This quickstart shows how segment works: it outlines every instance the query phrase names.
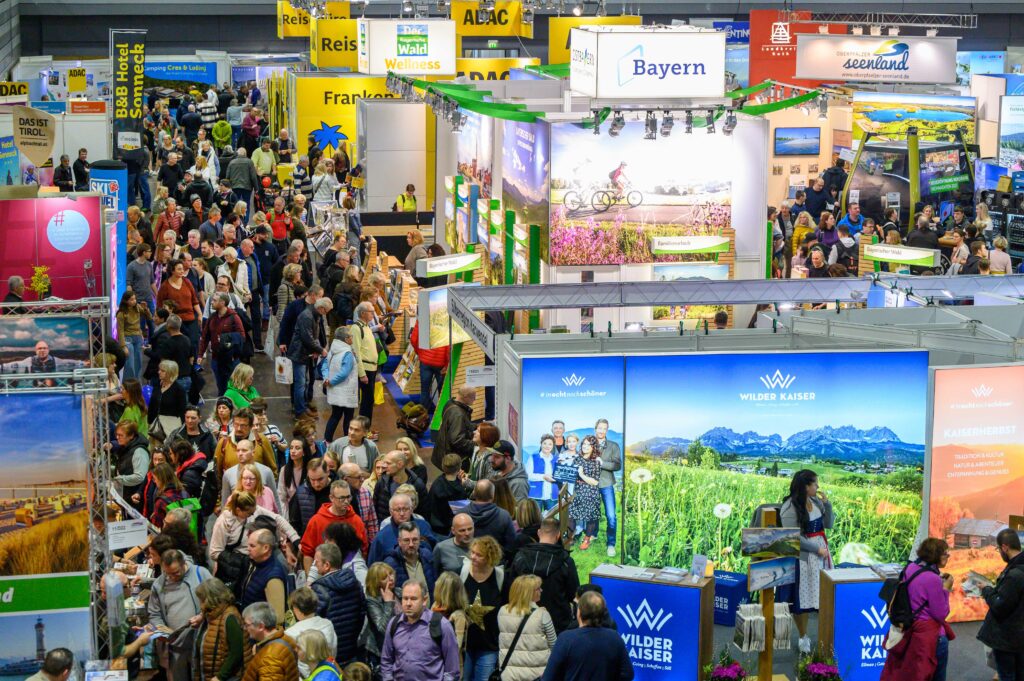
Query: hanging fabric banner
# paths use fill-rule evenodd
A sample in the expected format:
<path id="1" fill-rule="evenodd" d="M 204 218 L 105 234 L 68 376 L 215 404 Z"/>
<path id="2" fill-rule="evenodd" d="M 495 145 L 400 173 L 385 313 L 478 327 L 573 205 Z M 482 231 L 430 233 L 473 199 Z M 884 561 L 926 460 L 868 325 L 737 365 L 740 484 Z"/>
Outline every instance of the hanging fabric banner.
<path id="1" fill-rule="evenodd" d="M 145 43 L 147 32 L 143 30 L 110 29 L 110 49 L 113 85 L 113 143 L 114 157 L 120 159 L 135 158 L 140 161 L 144 152 L 142 143 L 145 65 Z"/>
<path id="2" fill-rule="evenodd" d="M 56 119 L 51 115 L 39 110 L 23 106 L 15 106 L 12 110 L 15 146 L 34 164 L 38 166 L 50 159 L 55 139 Z"/>

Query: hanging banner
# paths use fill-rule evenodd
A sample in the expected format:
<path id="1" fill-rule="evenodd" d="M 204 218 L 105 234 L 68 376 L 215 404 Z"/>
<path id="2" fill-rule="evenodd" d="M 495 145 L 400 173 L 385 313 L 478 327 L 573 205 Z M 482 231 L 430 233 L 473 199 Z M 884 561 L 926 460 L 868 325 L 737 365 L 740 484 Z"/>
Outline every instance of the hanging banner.
<path id="1" fill-rule="evenodd" d="M 508 80 L 512 69 L 520 69 L 530 66 L 540 65 L 540 60 L 536 58 L 460 58 L 456 60 L 457 77 L 466 77 L 472 80 L 490 81 L 499 80 Z"/>
<path id="2" fill-rule="evenodd" d="M 296 8 L 287 0 L 277 0 L 277 37 L 282 39 L 295 37 L 304 38 L 309 36 L 312 28 L 310 14 L 305 10 Z M 326 2 L 326 15 L 318 18 L 337 19 L 350 19 L 350 2 Z"/>
<path id="3" fill-rule="evenodd" d="M 455 22 L 441 19 L 398 20 L 390 19 L 358 19 L 358 70 L 369 75 L 386 75 L 390 72 L 400 75 L 450 75 L 455 73 L 456 47 Z"/>
<path id="4" fill-rule="evenodd" d="M 657 32 L 643 29 L 608 32 L 580 28 L 571 30 L 570 88 L 574 92 L 597 98 L 659 98 L 722 97 L 725 91 L 725 34 L 717 31 L 695 31 L 660 27 Z"/>
<path id="5" fill-rule="evenodd" d="M 50 114 L 25 106 L 16 106 L 12 109 L 15 144 L 20 152 L 26 156 L 32 163 L 38 166 L 50 159 L 55 139 L 56 119 Z"/>
<path id="6" fill-rule="evenodd" d="M 145 68 L 145 50 L 146 30 L 131 30 L 111 29 L 110 34 L 110 49 L 113 84 L 113 115 L 112 124 L 114 157 L 139 156 L 143 155 L 142 136 L 143 127 L 142 122 L 144 98 Z"/>
<path id="7" fill-rule="evenodd" d="M 750 10 L 750 58 L 749 83 L 759 83 L 769 79 L 790 84 L 812 87 L 819 85 L 821 81 L 813 80 L 796 80 L 796 36 L 800 33 L 808 33 L 819 34 L 820 27 L 824 26 L 828 33 L 843 35 L 847 34 L 847 26 L 843 24 L 824 24 L 810 23 L 811 13 L 807 11 L 786 12 L 766 9 L 767 10 Z"/>
<path id="8" fill-rule="evenodd" d="M 118 161 L 101 160 L 93 163 L 90 168 L 89 183 L 89 190 L 100 194 L 105 217 L 104 223 L 108 232 L 106 236 L 107 240 L 108 274 L 107 279 L 111 301 L 119 301 L 126 288 L 127 246 L 127 225 L 126 221 L 127 201 L 127 184 L 128 178 L 126 165 Z M 118 339 L 116 312 L 112 304 L 111 317 L 111 335 Z"/>
<path id="9" fill-rule="evenodd" d="M 716 21 L 712 23 L 714 29 L 726 33 L 726 45 L 748 45 L 750 41 L 750 21 Z"/>
<path id="10" fill-rule="evenodd" d="M 570 35 L 571 29 L 590 25 L 615 26 L 629 25 L 638 26 L 642 24 L 642 16 L 606 16 L 604 17 L 550 17 L 548 28 L 548 64 L 555 64 L 569 63 L 570 59 Z"/>
<path id="11" fill-rule="evenodd" d="M 69 68 L 67 75 L 67 87 L 69 93 L 76 93 L 85 92 L 87 87 L 86 74 L 86 68 Z"/>
<path id="12" fill-rule="evenodd" d="M 486 16 L 479 15 L 480 3 L 473 1 L 452 1 L 451 16 L 456 24 L 456 33 L 460 36 L 488 36 L 492 37 L 505 36 L 533 37 L 533 23 L 522 23 L 523 7 L 521 1 L 495 1 L 493 9 L 486 10 Z"/>
<path id="13" fill-rule="evenodd" d="M 958 39 L 954 37 L 883 37 L 875 36 L 805 34 L 797 36 L 796 63 L 797 78 L 842 81 L 898 83 L 956 83 L 956 50 Z"/>
<path id="14" fill-rule="evenodd" d="M 14 142 L 13 136 L 0 137 L 0 185 L 9 186 L 21 184 L 20 163 L 19 154 Z"/>
<path id="15" fill-rule="evenodd" d="M 316 68 L 346 68 L 354 71 L 358 65 L 357 40 L 357 21 L 350 19 L 317 19 L 311 22 L 310 31 L 310 61 Z"/>
<path id="16" fill-rule="evenodd" d="M 357 75 L 339 75 L 335 77 L 294 76 L 293 125 L 297 139 L 307 139 L 311 134 L 320 149 L 327 155 L 333 154 L 337 149 L 356 142 L 356 105 L 360 98 L 395 98 L 394 94 L 387 92 L 385 77 L 369 77 Z"/>
<path id="17" fill-rule="evenodd" d="M 24 97 L 23 101 L 28 101 L 29 89 L 28 83 L 22 81 L 12 82 L 6 81 L 0 83 L 0 97 L 4 98 L 11 97 Z"/>

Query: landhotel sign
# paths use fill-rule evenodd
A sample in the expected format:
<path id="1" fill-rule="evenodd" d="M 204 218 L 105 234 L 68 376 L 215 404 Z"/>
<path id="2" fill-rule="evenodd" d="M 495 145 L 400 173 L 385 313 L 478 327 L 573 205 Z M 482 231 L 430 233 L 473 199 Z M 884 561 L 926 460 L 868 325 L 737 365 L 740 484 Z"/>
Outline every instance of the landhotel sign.
<path id="1" fill-rule="evenodd" d="M 652 251 L 655 255 L 668 254 L 715 253 L 723 253 L 729 251 L 729 238 L 722 236 L 684 236 L 680 237 L 652 237 Z"/>
<path id="2" fill-rule="evenodd" d="M 928 249 L 904 246 L 899 246 L 887 244 L 871 244 L 864 247 L 864 257 L 874 261 L 928 267 L 933 267 L 940 264 L 941 251 L 936 249 Z"/>
<path id="3" fill-rule="evenodd" d="M 956 82 L 957 37 L 889 37 L 842 35 L 801 34 L 797 36 L 796 77 L 801 78 L 840 81 L 937 84 Z"/>
<path id="4" fill-rule="evenodd" d="M 480 253 L 464 253 L 464 254 L 418 259 L 415 276 L 420 277 L 427 277 L 454 274 L 479 269 L 482 261 Z"/>
<path id="5" fill-rule="evenodd" d="M 573 92 L 597 98 L 668 98 L 723 97 L 725 89 L 725 33 L 711 30 L 675 29 L 660 27 L 654 29 L 626 26 L 591 26 L 571 30 L 570 67 L 570 87 Z"/>

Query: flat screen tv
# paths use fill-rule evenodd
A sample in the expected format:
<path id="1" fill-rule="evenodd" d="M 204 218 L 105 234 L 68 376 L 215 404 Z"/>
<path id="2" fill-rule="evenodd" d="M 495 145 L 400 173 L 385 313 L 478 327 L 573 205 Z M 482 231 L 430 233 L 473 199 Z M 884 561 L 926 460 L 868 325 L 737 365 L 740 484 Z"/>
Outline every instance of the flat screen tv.
<path id="1" fill-rule="evenodd" d="M 817 156 L 820 152 L 820 129 L 813 127 L 777 127 L 774 132 L 774 156 Z"/>

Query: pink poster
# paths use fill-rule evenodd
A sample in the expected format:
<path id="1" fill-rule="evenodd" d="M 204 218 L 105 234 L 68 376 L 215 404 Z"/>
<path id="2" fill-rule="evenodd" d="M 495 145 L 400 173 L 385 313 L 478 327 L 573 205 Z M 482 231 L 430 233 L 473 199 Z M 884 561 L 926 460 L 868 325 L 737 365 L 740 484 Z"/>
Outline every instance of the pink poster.
<path id="1" fill-rule="evenodd" d="M 74 198 L 43 198 L 0 201 L 0 224 L 5 226 L 0 235 L 0 278 L 4 283 L 11 275 L 23 276 L 29 287 L 34 266 L 48 266 L 51 283 L 51 295 L 67 300 L 103 295 L 102 226 L 100 208 L 100 197 L 96 196 Z M 35 293 L 29 292 L 25 299 L 36 300 Z"/>

